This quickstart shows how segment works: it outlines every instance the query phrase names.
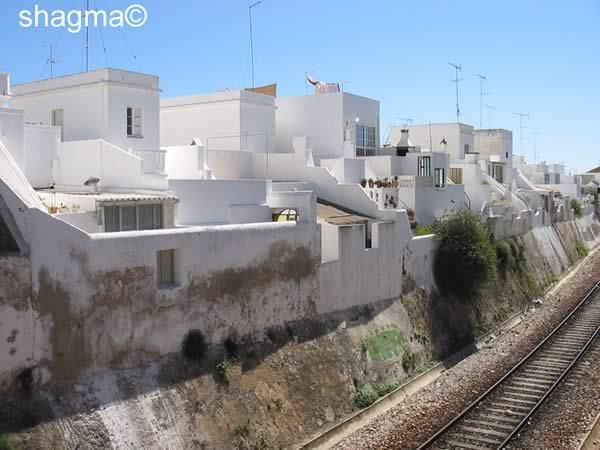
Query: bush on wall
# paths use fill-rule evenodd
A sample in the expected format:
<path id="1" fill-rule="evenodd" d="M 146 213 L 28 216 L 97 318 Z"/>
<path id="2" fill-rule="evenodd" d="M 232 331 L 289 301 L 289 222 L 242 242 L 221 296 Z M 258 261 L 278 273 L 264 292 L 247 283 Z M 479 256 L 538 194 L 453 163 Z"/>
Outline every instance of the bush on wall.
<path id="1" fill-rule="evenodd" d="M 490 239 L 488 231 L 480 221 L 480 217 L 466 210 L 462 210 L 435 224 L 434 231 L 439 245 L 436 252 L 434 264 L 434 272 L 437 285 L 442 293 L 454 295 L 460 299 L 469 300 L 476 298 L 479 289 L 495 277 L 496 265 L 496 251 Z"/>

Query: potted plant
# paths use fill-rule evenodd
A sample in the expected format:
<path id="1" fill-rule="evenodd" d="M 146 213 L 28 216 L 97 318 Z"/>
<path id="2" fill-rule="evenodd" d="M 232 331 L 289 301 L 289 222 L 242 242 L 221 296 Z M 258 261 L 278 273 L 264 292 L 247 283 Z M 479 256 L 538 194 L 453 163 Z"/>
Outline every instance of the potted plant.
<path id="1" fill-rule="evenodd" d="M 367 184 L 367 181 L 364 177 L 362 180 L 361 178 L 360 185 L 364 188 L 365 188 Z"/>
<path id="2" fill-rule="evenodd" d="M 369 178 L 368 181 L 368 186 L 371 188 L 373 188 L 374 182 L 375 181 L 371 178 Z"/>

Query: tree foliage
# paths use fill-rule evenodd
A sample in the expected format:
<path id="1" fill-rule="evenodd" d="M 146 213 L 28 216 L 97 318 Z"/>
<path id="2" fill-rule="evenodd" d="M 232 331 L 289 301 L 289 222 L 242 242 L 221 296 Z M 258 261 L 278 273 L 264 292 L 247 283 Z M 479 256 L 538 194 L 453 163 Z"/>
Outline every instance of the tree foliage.
<path id="1" fill-rule="evenodd" d="M 477 297 L 479 289 L 495 277 L 496 269 L 496 251 L 491 241 L 487 229 L 480 223 L 480 217 L 464 209 L 435 224 L 434 229 L 438 243 L 434 264 L 434 272 L 437 285 L 442 293 L 453 295 L 462 300 L 472 300 Z"/>

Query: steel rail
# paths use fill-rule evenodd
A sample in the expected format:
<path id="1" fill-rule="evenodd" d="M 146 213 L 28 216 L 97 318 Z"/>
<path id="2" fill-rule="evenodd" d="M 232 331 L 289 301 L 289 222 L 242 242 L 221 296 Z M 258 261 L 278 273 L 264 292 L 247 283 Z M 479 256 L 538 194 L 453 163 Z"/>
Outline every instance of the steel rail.
<path id="1" fill-rule="evenodd" d="M 469 413 L 473 411 L 481 402 L 487 398 L 512 375 L 532 358 L 556 333 L 560 331 L 563 327 L 582 307 L 596 291 L 600 286 L 600 280 L 557 326 L 532 350 L 515 365 L 500 379 L 495 383 L 479 397 L 462 411 L 441 429 L 432 436 L 423 444 L 417 450 L 424 450 L 428 448 L 448 432 L 462 419 Z M 531 417 L 547 399 L 564 378 L 578 361 L 588 347 L 599 333 L 600 328 L 597 327 L 595 331 L 582 347 L 569 365 L 562 372 L 559 377 L 552 385 L 543 396 L 531 409 L 524 418 L 501 444 L 496 448 L 501 449 L 518 433 Z"/>

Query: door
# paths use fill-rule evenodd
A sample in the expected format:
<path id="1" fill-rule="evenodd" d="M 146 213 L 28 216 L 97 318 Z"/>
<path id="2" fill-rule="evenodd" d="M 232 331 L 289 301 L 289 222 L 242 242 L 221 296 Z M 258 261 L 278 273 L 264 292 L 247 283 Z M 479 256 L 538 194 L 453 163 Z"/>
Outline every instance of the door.
<path id="1" fill-rule="evenodd" d="M 52 111 L 52 125 L 55 126 L 60 126 L 61 128 L 61 141 L 63 141 L 64 133 L 63 134 L 64 122 L 64 110 L 62 109 L 57 109 Z"/>

